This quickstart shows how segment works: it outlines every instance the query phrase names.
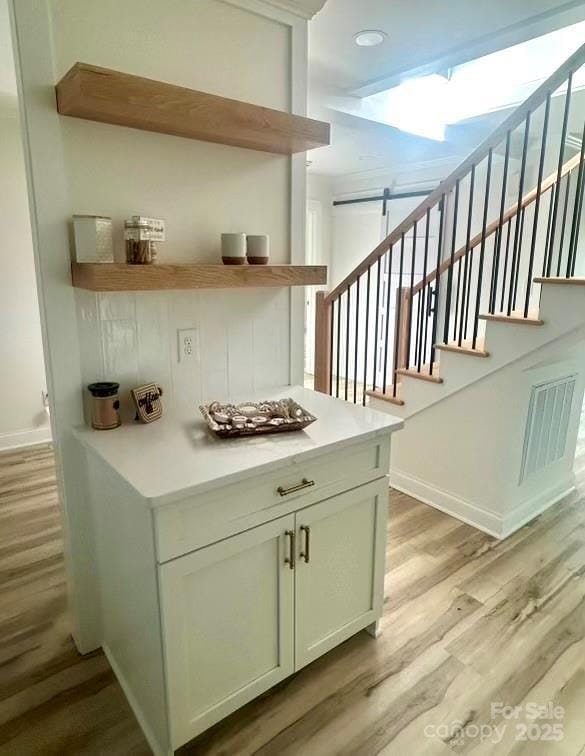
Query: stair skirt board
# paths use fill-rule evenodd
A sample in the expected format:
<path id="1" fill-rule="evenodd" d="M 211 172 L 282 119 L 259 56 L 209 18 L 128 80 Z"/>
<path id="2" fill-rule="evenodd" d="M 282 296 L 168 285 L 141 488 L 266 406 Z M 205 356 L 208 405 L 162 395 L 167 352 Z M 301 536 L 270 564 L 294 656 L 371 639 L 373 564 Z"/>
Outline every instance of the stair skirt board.
<path id="1" fill-rule="evenodd" d="M 389 483 L 391 487 L 439 510 L 500 540 L 505 539 L 546 510 L 570 494 L 575 490 L 574 480 L 565 481 L 530 499 L 508 514 L 503 516 L 481 508 L 453 494 L 430 485 L 413 476 L 391 469 L 389 479 Z"/>

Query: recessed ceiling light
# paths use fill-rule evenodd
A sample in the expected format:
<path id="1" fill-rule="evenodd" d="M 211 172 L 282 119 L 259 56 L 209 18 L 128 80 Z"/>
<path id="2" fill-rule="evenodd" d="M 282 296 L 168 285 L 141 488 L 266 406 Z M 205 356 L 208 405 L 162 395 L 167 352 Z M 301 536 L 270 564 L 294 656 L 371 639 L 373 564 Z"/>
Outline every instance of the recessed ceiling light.
<path id="1" fill-rule="evenodd" d="M 364 30 L 355 34 L 354 37 L 355 44 L 362 47 L 371 47 L 379 45 L 383 43 L 387 36 L 385 32 L 380 30 Z"/>

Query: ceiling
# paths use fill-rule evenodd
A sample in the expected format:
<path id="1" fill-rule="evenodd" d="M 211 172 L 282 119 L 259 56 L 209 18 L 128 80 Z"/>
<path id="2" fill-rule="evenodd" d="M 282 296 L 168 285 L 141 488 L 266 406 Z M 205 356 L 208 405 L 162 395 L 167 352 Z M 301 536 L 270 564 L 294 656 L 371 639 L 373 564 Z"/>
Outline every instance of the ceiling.
<path id="1" fill-rule="evenodd" d="M 585 1 L 576 0 L 460 0 L 329 0 L 310 23 L 310 69 L 313 82 L 319 82 L 340 92 L 359 94 L 373 93 L 397 81 L 404 73 L 416 70 L 427 72 L 449 66 L 572 23 L 585 19 Z M 360 48 L 353 41 L 354 34 L 364 29 L 381 29 L 389 35 L 383 44 L 374 48 Z"/>
<path id="2" fill-rule="evenodd" d="M 468 0 L 447 0 L 442 3 L 420 0 L 330 0 L 310 23 L 310 115 L 332 123 L 332 146 L 309 152 L 310 173 L 360 180 L 369 174 L 373 177 L 379 174 L 407 176 L 421 165 L 435 165 L 446 175 L 480 143 L 510 111 L 505 109 L 475 117 L 449 128 L 444 142 L 432 141 L 360 116 L 362 97 L 387 88 L 410 76 L 439 71 L 585 19 L 585 0 L 569 2 L 558 0 L 493 0 L 481 3 Z M 360 48 L 353 42 L 353 34 L 364 29 L 383 29 L 389 37 L 379 48 Z"/>

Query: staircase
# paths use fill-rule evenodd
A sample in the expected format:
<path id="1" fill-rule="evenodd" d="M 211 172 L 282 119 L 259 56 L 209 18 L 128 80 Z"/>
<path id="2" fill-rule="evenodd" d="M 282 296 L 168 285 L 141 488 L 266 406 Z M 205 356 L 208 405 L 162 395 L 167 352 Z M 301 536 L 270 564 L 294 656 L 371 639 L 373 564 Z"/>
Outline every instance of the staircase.
<path id="1" fill-rule="evenodd" d="M 577 337 L 585 327 L 585 234 L 582 230 L 585 188 L 585 90 L 580 83 L 585 67 L 584 44 L 523 103 L 332 291 L 317 294 L 315 341 L 315 389 L 355 403 L 385 408 L 407 419 L 422 414 L 416 425 L 419 437 L 425 433 L 425 415 L 432 407 L 530 355 L 533 360 L 550 359 L 545 350 L 573 332 Z M 501 527 L 477 525 L 501 537 L 512 531 L 522 519 L 516 512 L 514 522 L 502 515 Z M 570 395 L 576 397 L 581 385 L 580 377 Z M 524 430 L 526 412 L 516 418 Z M 476 519 L 454 513 L 476 524 Z M 527 517 L 534 512 L 526 505 Z"/>

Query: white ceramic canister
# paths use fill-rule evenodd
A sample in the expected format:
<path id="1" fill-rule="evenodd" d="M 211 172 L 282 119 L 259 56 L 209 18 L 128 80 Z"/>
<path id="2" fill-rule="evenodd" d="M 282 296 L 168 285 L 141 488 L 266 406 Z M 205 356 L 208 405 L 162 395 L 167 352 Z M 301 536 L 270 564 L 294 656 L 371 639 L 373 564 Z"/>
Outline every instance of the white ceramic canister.
<path id="1" fill-rule="evenodd" d="M 222 260 L 224 264 L 241 265 L 246 263 L 246 234 L 242 232 L 240 233 L 224 233 L 221 235 L 222 255 Z"/>
<path id="2" fill-rule="evenodd" d="M 103 216 L 81 215 L 74 215 L 73 219 L 75 246 L 75 258 L 78 263 L 112 263 L 114 259 L 112 232 L 112 218 Z"/>
<path id="3" fill-rule="evenodd" d="M 268 235 L 263 234 L 261 235 L 247 235 L 247 259 L 249 264 L 267 264 L 269 260 L 270 248 L 270 239 Z"/>

